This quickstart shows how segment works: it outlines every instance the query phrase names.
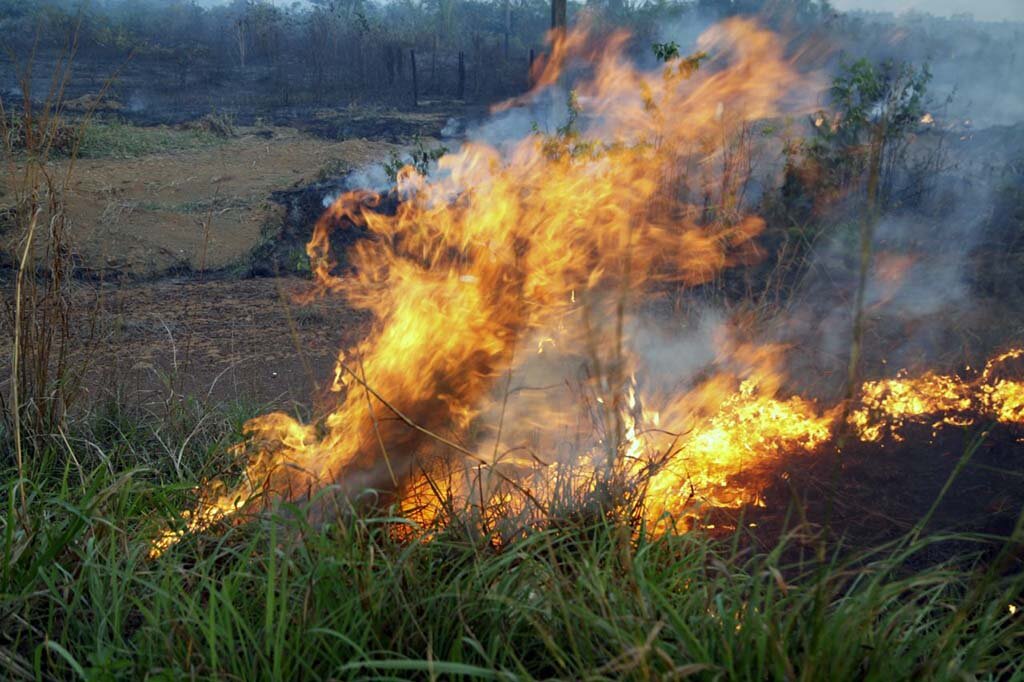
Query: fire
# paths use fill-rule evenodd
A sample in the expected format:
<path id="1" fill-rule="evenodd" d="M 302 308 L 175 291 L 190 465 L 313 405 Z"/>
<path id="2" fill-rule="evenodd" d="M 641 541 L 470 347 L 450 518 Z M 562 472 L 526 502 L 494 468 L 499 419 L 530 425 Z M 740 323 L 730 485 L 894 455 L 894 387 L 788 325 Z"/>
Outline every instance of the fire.
<path id="1" fill-rule="evenodd" d="M 998 422 L 1010 424 L 1024 424 L 1024 382 L 1009 380 L 995 376 L 999 367 L 1024 355 L 1024 349 L 1013 349 L 991 358 L 979 376 L 972 380 L 959 377 L 927 373 L 917 378 L 908 378 L 904 372 L 894 380 L 866 382 L 861 388 L 860 407 L 851 413 L 850 420 L 862 440 L 877 441 L 887 434 L 895 440 L 903 440 L 898 430 L 909 420 L 919 420 L 923 417 L 936 416 L 939 424 L 966 426 L 974 424 L 980 415 Z"/>
<path id="2" fill-rule="evenodd" d="M 650 502 L 647 509 L 649 522 L 656 526 L 665 517 L 679 520 L 705 505 L 728 506 L 759 503 L 757 487 L 739 484 L 733 479 L 737 474 L 753 471 L 771 464 L 784 454 L 800 450 L 814 451 L 831 437 L 833 413 L 821 413 L 814 404 L 797 397 L 782 399 L 763 392 L 755 380 L 748 379 L 739 384 L 738 389 L 724 397 L 713 413 L 699 422 L 680 442 L 663 469 L 653 475 L 647 489 Z"/>
<path id="3" fill-rule="evenodd" d="M 338 294 L 374 317 L 368 338 L 338 354 L 334 379 L 335 407 L 312 425 L 278 412 L 251 420 L 237 452 L 248 463 L 239 485 L 215 482 L 201 492 L 201 503 L 152 544 L 156 556 L 188 532 L 200 530 L 236 513 L 254 496 L 302 499 L 329 485 L 348 498 L 368 488 L 382 490 L 410 518 L 426 525 L 452 503 L 484 511 L 493 507 L 520 514 L 543 508 L 560 494 L 584 495 L 611 482 L 646 479 L 651 519 L 684 514 L 693 501 L 720 504 L 757 501 L 756 486 L 732 480 L 793 450 L 818 450 L 829 438 L 841 410 L 783 394 L 778 348 L 728 347 L 715 362 L 720 371 L 695 387 L 659 388 L 633 347 L 631 304 L 658 288 L 706 283 L 723 269 L 749 261 L 762 220 L 736 214 L 724 188 L 718 198 L 705 186 L 704 207 L 681 201 L 679 169 L 695 159 L 704 168 L 717 167 L 731 129 L 768 117 L 810 111 L 820 83 L 796 71 L 777 36 L 748 20 L 731 19 L 704 33 L 697 47 L 711 58 L 695 70 L 691 60 L 678 60 L 651 74 L 640 71 L 624 58 L 625 35 L 595 47 L 581 29 L 557 38 L 550 59 L 537 67 L 534 94 L 559 82 L 564 69 L 583 57 L 592 75 L 574 89 L 580 129 L 556 136 L 529 136 L 508 150 L 473 142 L 439 160 L 439 175 L 429 181 L 408 167 L 398 175 L 399 205 L 394 216 L 375 211 L 382 197 L 362 190 L 340 196 L 319 221 L 307 249 L 317 283 L 311 296 Z M 350 271 L 338 273 L 329 235 L 341 222 L 365 227 L 371 235 L 349 250 Z M 1015 420 L 1021 413 L 1019 386 L 986 380 L 985 406 Z M 867 413 L 920 415 L 933 407 L 889 398 L 890 388 L 881 391 Z M 731 204 L 714 220 L 707 218 L 707 203 Z"/>
<path id="4" fill-rule="evenodd" d="M 643 481 L 646 503 L 644 514 L 649 529 L 657 531 L 699 517 L 702 508 L 759 505 L 764 473 L 785 456 L 814 453 L 833 441 L 845 415 L 840 405 L 825 409 L 799 396 L 782 397 L 778 392 L 782 374 L 776 367 L 781 349 L 765 346 L 755 349 L 759 357 L 751 358 L 750 348 L 725 348 L 719 360 L 742 358 L 753 365 L 745 379 L 723 370 L 706 382 L 661 404 L 660 410 L 642 406 L 634 382 L 629 385 L 623 410 L 624 436 L 620 447 L 625 475 Z M 1024 383 L 993 378 L 995 368 L 1009 360 L 1024 356 L 1024 349 L 1014 349 L 991 359 L 982 373 L 974 379 L 931 373 L 911 378 L 902 370 L 896 378 L 864 382 L 852 409 L 845 414 L 847 428 L 861 441 L 902 440 L 901 430 L 910 422 L 970 426 L 983 419 L 1024 426 Z M 438 480 L 429 483 L 424 475 L 414 487 L 417 492 L 403 500 L 402 515 L 426 526 L 442 513 L 441 502 L 477 496 L 477 507 L 523 510 L 528 502 L 506 487 L 481 500 L 475 491 L 476 481 L 452 485 L 449 480 L 438 495 Z M 592 488 L 605 454 L 597 446 L 572 462 L 581 489 Z M 558 463 L 542 465 L 540 478 L 530 478 L 531 488 L 544 496 Z M 656 395 L 649 403 L 659 405 Z"/>
<path id="5" fill-rule="evenodd" d="M 947 414 L 965 412 L 972 408 L 971 388 L 957 378 L 928 373 L 917 379 L 899 378 L 892 380 L 866 382 L 861 389 L 861 407 L 852 413 L 850 418 L 862 440 L 878 442 L 887 431 L 895 440 L 901 440 L 899 430 L 907 420 L 938 413 Z"/>
<path id="6" fill-rule="evenodd" d="M 1024 358 L 1024 348 L 1015 348 L 1001 354 L 989 360 L 982 373 L 980 380 L 980 385 L 984 407 L 998 422 L 1010 424 L 1024 423 L 1024 382 L 1009 380 L 995 375 L 1007 363 Z"/>

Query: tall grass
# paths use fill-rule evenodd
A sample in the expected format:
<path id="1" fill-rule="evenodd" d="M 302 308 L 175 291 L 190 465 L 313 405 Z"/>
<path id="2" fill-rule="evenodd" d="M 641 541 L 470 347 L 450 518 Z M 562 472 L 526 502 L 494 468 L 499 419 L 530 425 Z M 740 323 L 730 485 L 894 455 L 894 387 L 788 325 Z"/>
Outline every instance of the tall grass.
<path id="1" fill-rule="evenodd" d="M 20 476 L 25 475 L 24 444 L 62 431 L 66 412 L 77 391 L 77 373 L 69 362 L 69 345 L 74 313 L 69 290 L 73 265 L 64 200 L 77 151 L 77 138 L 62 121 L 61 110 L 75 48 L 74 39 L 54 66 L 49 90 L 41 104 L 34 102 L 32 87 L 32 58 L 23 69 L 21 78 L 22 104 L 20 112 L 9 114 L 0 99 L 0 154 L 6 168 L 5 189 L 13 203 L 6 211 L 13 219 L 14 231 L 2 250 L 15 271 L 12 297 L 4 296 L 4 338 L 9 341 L 9 373 L 6 395 L 0 394 L 0 409 Z M 71 161 L 63 172 L 56 172 L 49 160 L 58 146 L 71 153 Z"/>
<path id="2" fill-rule="evenodd" d="M 869 551 L 833 555 L 823 562 L 797 560 L 808 529 L 795 528 L 766 550 L 739 534 L 720 540 L 697 533 L 648 536 L 643 529 L 598 519 L 535 530 L 497 549 L 451 527 L 428 542 L 403 540 L 394 516 L 340 516 L 312 525 L 304 508 L 283 503 L 247 523 L 188 537 L 156 560 L 148 558 L 149 542 L 169 517 L 189 502 L 189 483 L 215 467 L 249 411 L 221 411 L 198 436 L 185 429 L 153 439 L 150 423 L 136 415 L 98 413 L 90 440 L 37 452 L 25 491 L 28 515 L 19 515 L 15 479 L 8 476 L 0 500 L 0 676 L 12 679 L 598 679 L 783 679 L 788 680 L 1023 679 L 1024 673 L 1024 581 L 1019 565 L 1022 529 L 1012 539 L 962 535 L 979 553 L 915 572 L 907 569 L 915 556 L 950 538 L 913 535 Z M 186 437 L 184 466 L 170 462 Z"/>
<path id="3" fill-rule="evenodd" d="M 115 121 L 93 123 L 84 129 L 79 152 L 81 158 L 106 158 L 129 159 L 152 154 L 210 148 L 223 143 L 225 137 L 200 128 L 190 129 L 177 129 L 166 127 L 140 127 Z"/>

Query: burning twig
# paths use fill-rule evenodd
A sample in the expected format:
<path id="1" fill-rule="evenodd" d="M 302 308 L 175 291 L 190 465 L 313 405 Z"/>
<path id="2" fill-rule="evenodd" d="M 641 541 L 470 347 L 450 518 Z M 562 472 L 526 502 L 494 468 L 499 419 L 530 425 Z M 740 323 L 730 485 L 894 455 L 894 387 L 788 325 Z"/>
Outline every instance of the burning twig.
<path id="1" fill-rule="evenodd" d="M 345 365 L 338 363 L 347 372 L 370 393 L 406 425 L 431 439 L 436 441 L 450 448 L 483 466 L 493 468 L 492 464 L 475 453 L 452 441 L 421 426 L 408 417 L 394 405 L 385 399 L 376 391 Z M 536 499 L 530 491 L 522 487 L 514 480 L 498 471 L 494 470 L 496 474 L 534 504 L 542 513 L 546 513 L 545 507 L 540 501 Z"/>

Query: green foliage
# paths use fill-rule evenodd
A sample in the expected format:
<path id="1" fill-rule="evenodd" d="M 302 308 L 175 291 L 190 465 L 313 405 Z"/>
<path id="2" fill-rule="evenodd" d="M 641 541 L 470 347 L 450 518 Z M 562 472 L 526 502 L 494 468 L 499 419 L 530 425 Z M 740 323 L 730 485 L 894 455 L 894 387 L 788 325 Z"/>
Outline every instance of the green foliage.
<path id="1" fill-rule="evenodd" d="M 905 158 L 908 137 L 918 129 L 927 101 L 927 88 L 931 75 L 927 65 L 921 68 L 889 61 L 876 65 L 865 58 L 843 64 L 830 89 L 832 111 L 820 110 L 811 117 L 812 133 L 808 139 L 791 143 L 785 150 L 787 157 L 787 180 L 783 190 L 784 198 L 793 206 L 800 205 L 800 213 L 806 214 L 813 204 L 827 204 L 862 182 L 866 172 L 873 145 L 879 145 L 883 171 L 881 204 L 885 205 L 891 192 L 894 175 Z"/>
<path id="2" fill-rule="evenodd" d="M 570 90 L 566 105 L 566 118 L 564 123 L 557 127 L 554 133 L 548 133 L 541 131 L 536 121 L 532 125 L 532 133 L 540 138 L 542 151 L 551 159 L 565 158 L 571 159 L 578 158 L 595 158 L 608 150 L 609 146 L 598 140 L 585 139 L 579 129 L 578 123 L 582 110 L 579 104 L 578 95 L 575 90 Z"/>
<path id="3" fill-rule="evenodd" d="M 79 153 L 82 158 L 132 158 L 152 154 L 210 147 L 222 143 L 224 139 L 222 135 L 201 128 L 179 129 L 162 126 L 154 127 L 141 127 L 119 122 L 94 122 L 85 128 Z"/>
<path id="4" fill-rule="evenodd" d="M 311 268 L 308 255 L 305 250 L 296 248 L 290 254 L 289 259 L 291 266 L 291 270 L 298 273 L 307 274 L 311 273 Z"/>
<path id="5" fill-rule="evenodd" d="M 674 41 L 652 44 L 652 49 L 656 58 L 660 61 L 667 62 L 680 57 L 680 49 L 678 44 Z"/>
<path id="6" fill-rule="evenodd" d="M 682 57 L 678 44 L 673 41 L 665 43 L 652 43 L 652 49 L 657 59 L 670 65 L 677 65 L 678 74 L 686 79 L 697 71 L 701 65 L 709 56 L 706 52 L 700 51 L 686 57 Z M 670 68 L 665 72 L 667 77 L 673 74 Z"/>
<path id="7" fill-rule="evenodd" d="M 409 165 L 420 175 L 424 177 L 428 175 L 433 164 L 450 151 L 448 148 L 442 145 L 432 148 L 428 148 L 422 139 L 418 135 L 414 141 L 414 148 L 407 156 L 401 156 L 396 152 L 392 152 L 390 159 L 384 163 L 384 169 L 390 181 L 395 182 L 400 171 Z"/>
<path id="8" fill-rule="evenodd" d="M 849 64 L 844 64 L 841 72 L 833 81 L 830 93 L 835 112 L 831 115 L 826 112 L 818 112 L 823 122 L 815 126 L 817 145 L 849 151 L 866 143 L 872 125 L 885 125 L 885 140 L 896 140 L 917 127 L 924 112 L 925 94 L 931 75 L 927 65 L 919 70 L 910 65 L 888 61 L 876 66 L 866 59 L 861 59 Z"/>

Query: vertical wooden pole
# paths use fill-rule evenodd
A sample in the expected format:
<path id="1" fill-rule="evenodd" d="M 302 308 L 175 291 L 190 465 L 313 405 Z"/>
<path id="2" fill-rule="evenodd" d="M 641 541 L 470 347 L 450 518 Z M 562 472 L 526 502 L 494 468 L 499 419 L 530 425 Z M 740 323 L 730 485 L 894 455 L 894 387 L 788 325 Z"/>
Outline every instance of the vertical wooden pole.
<path id="1" fill-rule="evenodd" d="M 551 26 L 552 30 L 564 32 L 567 26 L 567 0 L 552 0 L 551 9 Z"/>
<path id="2" fill-rule="evenodd" d="M 458 57 L 458 99 L 464 99 L 465 93 L 465 65 L 464 52 L 459 50 Z"/>
<path id="3" fill-rule="evenodd" d="M 418 106 L 418 87 L 417 70 L 415 50 L 410 48 L 410 57 L 412 80 L 413 106 Z"/>
<path id="4" fill-rule="evenodd" d="M 430 76 L 429 91 L 435 95 L 440 91 L 437 76 L 437 54 L 439 47 L 439 41 L 436 33 L 433 38 L 433 49 L 431 55 L 431 61 Z"/>
<path id="5" fill-rule="evenodd" d="M 504 60 L 507 62 L 509 58 L 509 51 L 512 16 L 511 0 L 504 0 L 504 53 Z"/>

